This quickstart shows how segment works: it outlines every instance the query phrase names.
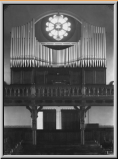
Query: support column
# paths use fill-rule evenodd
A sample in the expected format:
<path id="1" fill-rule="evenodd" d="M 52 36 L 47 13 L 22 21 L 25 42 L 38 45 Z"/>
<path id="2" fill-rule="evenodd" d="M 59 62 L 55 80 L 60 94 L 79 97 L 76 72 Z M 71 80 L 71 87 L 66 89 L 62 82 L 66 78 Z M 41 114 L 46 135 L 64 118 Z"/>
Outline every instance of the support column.
<path id="1" fill-rule="evenodd" d="M 61 109 L 60 108 L 56 108 L 56 129 L 61 129 Z"/>
<path id="2" fill-rule="evenodd" d="M 36 145 L 37 143 L 37 119 L 38 115 L 37 115 L 40 110 L 43 108 L 41 107 L 40 106 L 37 110 L 37 106 L 33 105 L 34 106 L 26 106 L 27 109 L 31 112 L 32 124 L 32 137 L 33 145 Z"/>
<path id="3" fill-rule="evenodd" d="M 80 112 L 80 122 L 81 136 L 81 144 L 84 145 L 85 143 L 85 134 L 84 136 L 85 125 L 84 118 L 86 115 L 87 109 L 88 111 L 91 107 L 92 106 L 87 106 L 85 109 L 85 102 L 81 107 L 80 105 L 80 109 L 76 106 L 74 106 L 75 109 Z"/>
<path id="4" fill-rule="evenodd" d="M 81 131 L 81 144 L 84 145 L 85 143 L 84 132 L 84 128 L 82 128 Z"/>
<path id="5" fill-rule="evenodd" d="M 84 120 L 84 110 L 85 110 L 84 106 L 81 106 L 80 109 L 80 122 L 81 136 L 81 144 L 84 145 L 85 144 L 84 131 L 85 127 Z"/>
<path id="6" fill-rule="evenodd" d="M 36 135 L 37 127 L 37 116 L 38 118 L 37 113 L 37 107 L 33 106 L 32 107 L 32 115 L 31 113 L 32 121 L 32 133 L 33 145 L 36 145 L 37 144 L 36 140 L 37 142 L 37 133 Z"/>
<path id="7" fill-rule="evenodd" d="M 83 106 L 80 107 L 80 122 L 81 136 L 81 144 L 84 145 L 85 143 L 85 137 L 84 133 L 85 127 L 85 123 L 84 118 L 86 114 L 87 110 L 88 110 L 92 107 L 91 106 L 87 106 L 86 109 L 84 103 Z"/>

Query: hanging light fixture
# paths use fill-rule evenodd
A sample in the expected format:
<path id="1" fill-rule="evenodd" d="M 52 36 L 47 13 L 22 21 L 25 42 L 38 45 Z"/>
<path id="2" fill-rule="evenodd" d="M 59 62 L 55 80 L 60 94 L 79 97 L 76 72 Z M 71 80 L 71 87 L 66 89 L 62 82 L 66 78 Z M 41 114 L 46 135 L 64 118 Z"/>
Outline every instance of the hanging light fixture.
<path id="1" fill-rule="evenodd" d="M 64 15 L 60 15 L 59 13 L 56 15 L 52 15 L 54 16 L 49 18 L 49 22 L 46 22 L 46 31 L 49 32 L 49 36 L 50 36 L 57 40 L 58 41 L 62 40 L 65 36 L 67 36 L 69 31 L 71 30 L 70 25 L 71 27 L 71 23 L 69 21 L 68 23 L 68 18 L 63 16 Z"/>

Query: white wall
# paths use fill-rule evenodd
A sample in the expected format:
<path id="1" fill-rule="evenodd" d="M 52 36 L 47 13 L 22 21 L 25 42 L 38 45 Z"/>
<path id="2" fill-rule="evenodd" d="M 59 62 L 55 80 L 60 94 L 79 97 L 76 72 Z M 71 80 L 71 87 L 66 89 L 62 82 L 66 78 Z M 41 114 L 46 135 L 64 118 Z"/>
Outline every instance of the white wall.
<path id="1" fill-rule="evenodd" d="M 43 129 L 43 112 L 38 112 L 37 123 L 37 129 Z"/>
<path id="2" fill-rule="evenodd" d="M 20 106 L 22 107 L 18 106 L 6 106 L 8 107 L 4 107 L 4 126 L 31 126 L 31 114 L 28 109 L 27 110 L 25 106 Z"/>
<path id="3" fill-rule="evenodd" d="M 24 107 L 16 106 L 18 107 L 12 106 L 14 107 L 8 106 L 10 107 L 4 107 L 4 126 L 31 126 L 31 113 L 27 110 L 25 106 Z M 115 124 L 113 122 L 113 116 L 114 118 L 113 111 L 114 107 L 112 106 L 99 106 L 101 107 L 96 106 L 95 107 L 91 107 L 91 109 L 89 109 L 89 113 L 87 111 L 85 121 L 86 125 L 88 123 L 99 123 L 101 125 L 111 125 Z M 42 129 L 43 125 L 42 125 L 43 113 L 41 116 L 40 113 L 38 114 L 37 123 L 38 129 Z M 89 116 L 87 115 L 89 114 Z"/>
<path id="4" fill-rule="evenodd" d="M 109 107 L 105 106 L 94 106 L 90 108 L 88 112 L 87 110 L 85 121 L 86 124 L 91 123 L 99 123 L 101 125 L 112 125 L 114 124 L 113 119 L 114 114 L 113 116 L 114 111 L 113 113 L 114 107 L 112 106 L 107 106 Z"/>

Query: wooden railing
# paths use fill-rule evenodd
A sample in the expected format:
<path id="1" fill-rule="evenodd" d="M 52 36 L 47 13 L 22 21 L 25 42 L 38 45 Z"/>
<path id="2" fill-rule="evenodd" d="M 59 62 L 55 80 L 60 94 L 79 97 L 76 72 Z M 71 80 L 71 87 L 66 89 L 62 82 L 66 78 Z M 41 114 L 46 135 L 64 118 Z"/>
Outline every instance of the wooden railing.
<path id="1" fill-rule="evenodd" d="M 114 94 L 114 90 L 113 85 L 83 85 L 85 86 L 79 85 L 61 85 L 62 86 L 56 85 L 25 85 L 21 84 L 23 85 L 5 85 L 4 90 L 4 97 L 30 97 L 34 96 L 39 97 L 71 97 L 88 96 L 113 96 Z"/>

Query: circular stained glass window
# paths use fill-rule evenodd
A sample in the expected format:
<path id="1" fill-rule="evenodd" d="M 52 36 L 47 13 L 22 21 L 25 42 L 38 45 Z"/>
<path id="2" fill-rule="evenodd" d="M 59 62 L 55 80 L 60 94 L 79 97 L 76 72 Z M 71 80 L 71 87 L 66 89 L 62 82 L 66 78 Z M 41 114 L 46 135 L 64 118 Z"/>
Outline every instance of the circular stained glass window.
<path id="1" fill-rule="evenodd" d="M 49 36 L 54 38 L 54 39 L 58 41 L 62 40 L 65 36 L 68 36 L 68 33 L 71 29 L 71 24 L 72 23 L 68 22 L 68 18 L 63 16 L 64 15 L 55 15 L 52 17 L 50 17 L 48 22 L 46 22 L 46 30 L 49 34 Z"/>

